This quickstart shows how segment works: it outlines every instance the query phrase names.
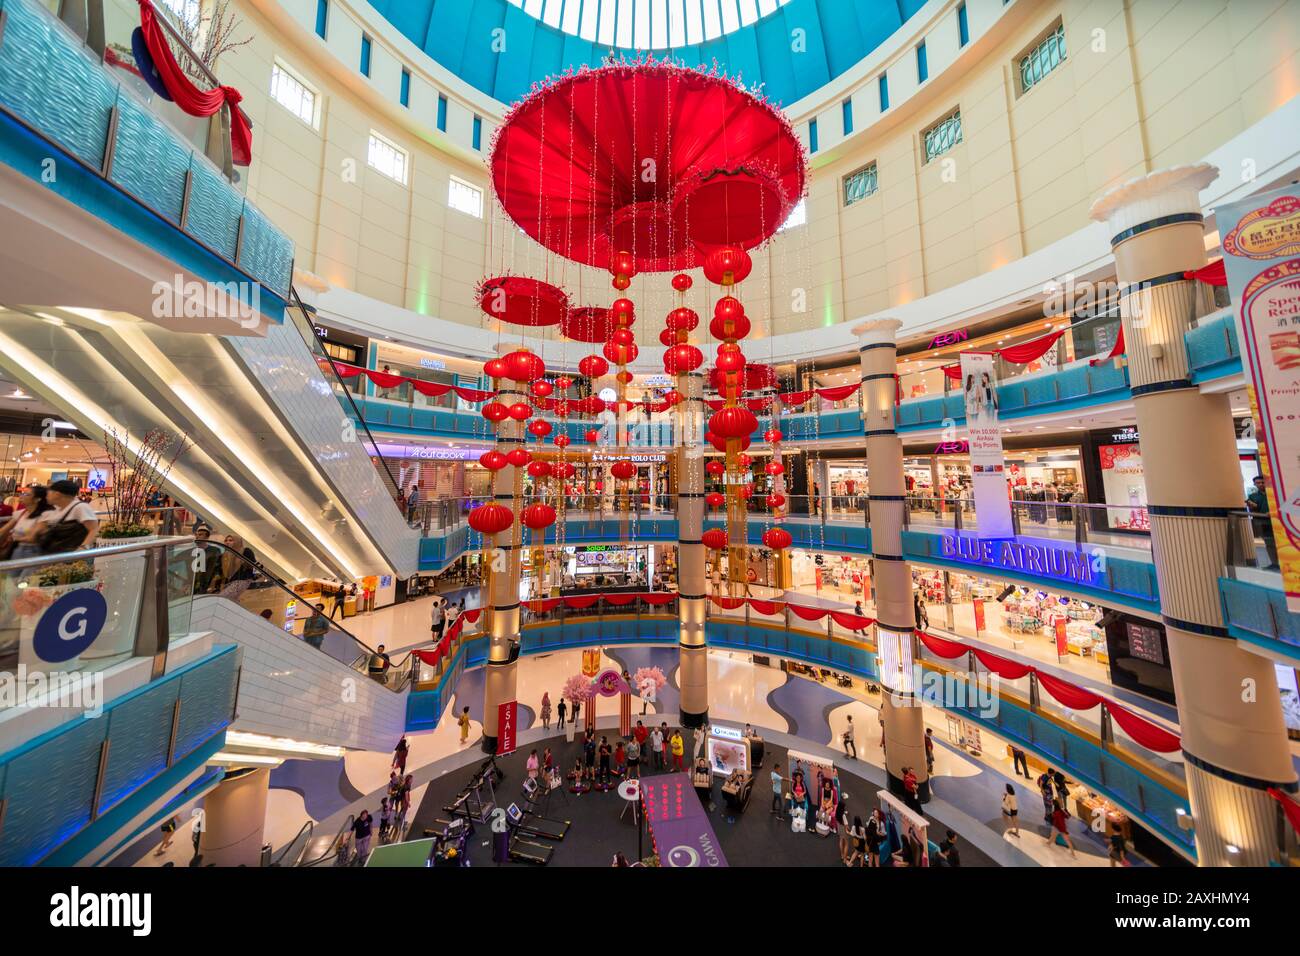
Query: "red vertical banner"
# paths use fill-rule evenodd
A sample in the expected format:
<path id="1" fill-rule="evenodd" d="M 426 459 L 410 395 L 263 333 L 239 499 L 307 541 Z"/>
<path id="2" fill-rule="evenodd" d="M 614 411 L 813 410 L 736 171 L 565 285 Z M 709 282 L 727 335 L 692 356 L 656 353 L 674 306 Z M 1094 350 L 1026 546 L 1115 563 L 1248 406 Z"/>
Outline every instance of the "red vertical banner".
<path id="1" fill-rule="evenodd" d="M 621 736 L 627 739 L 631 734 L 631 694 L 627 692 L 620 693 L 620 714 L 619 731 Z"/>
<path id="2" fill-rule="evenodd" d="M 1063 617 L 1058 617 L 1055 623 L 1055 640 L 1058 657 L 1064 657 L 1068 652 L 1067 619 Z"/>
<path id="3" fill-rule="evenodd" d="M 975 622 L 975 626 L 977 633 L 982 632 L 985 628 L 985 611 L 983 599 L 973 599 L 973 605 Z"/>
<path id="4" fill-rule="evenodd" d="M 517 701 L 511 700 L 498 705 L 498 716 L 497 755 L 505 755 L 511 753 L 516 749 L 517 725 Z"/>

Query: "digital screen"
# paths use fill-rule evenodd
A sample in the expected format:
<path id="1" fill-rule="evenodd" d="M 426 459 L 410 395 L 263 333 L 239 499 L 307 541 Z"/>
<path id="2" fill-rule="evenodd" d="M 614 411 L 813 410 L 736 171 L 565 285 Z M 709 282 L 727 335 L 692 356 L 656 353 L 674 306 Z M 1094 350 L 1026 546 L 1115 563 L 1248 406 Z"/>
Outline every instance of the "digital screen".
<path id="1" fill-rule="evenodd" d="M 512 803 L 507 809 L 506 813 L 510 820 L 516 824 L 520 823 L 522 819 L 522 813 L 516 804 Z"/>
<path id="2" fill-rule="evenodd" d="M 725 777 L 737 770 L 749 772 L 748 747 L 743 741 L 733 741 L 711 737 L 708 742 L 708 757 L 710 766 L 714 773 Z"/>
<path id="3" fill-rule="evenodd" d="M 1156 627 L 1128 622 L 1126 626 L 1130 656 L 1162 666 L 1166 664 L 1162 646 L 1162 636 L 1160 630 Z"/>

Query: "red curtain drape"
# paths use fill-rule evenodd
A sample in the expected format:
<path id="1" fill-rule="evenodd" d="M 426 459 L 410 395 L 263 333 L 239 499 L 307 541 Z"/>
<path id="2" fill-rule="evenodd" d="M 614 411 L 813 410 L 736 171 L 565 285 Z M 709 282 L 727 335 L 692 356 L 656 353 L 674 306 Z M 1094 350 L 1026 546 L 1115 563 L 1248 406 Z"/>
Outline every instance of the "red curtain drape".
<path id="1" fill-rule="evenodd" d="M 141 31 L 158 75 L 176 105 L 190 115 L 204 117 L 213 115 L 226 105 L 230 106 L 231 128 L 231 153 L 234 164 L 244 166 L 251 165 L 251 127 L 246 116 L 238 107 L 243 97 L 236 88 L 224 85 L 208 91 L 201 90 L 188 78 L 173 56 L 164 27 L 159 23 L 151 0 L 139 0 Z"/>
<path id="2" fill-rule="evenodd" d="M 466 610 L 460 615 L 460 619 L 466 620 L 470 623 L 476 623 L 479 619 L 482 613 L 482 608 L 475 608 L 477 609 Z"/>
<path id="3" fill-rule="evenodd" d="M 1163 753 L 1178 752 L 1181 748 L 1181 741 L 1180 737 L 1117 704 L 1107 701 L 1106 706 L 1113 720 L 1138 744 L 1154 752 Z"/>
<path id="4" fill-rule="evenodd" d="M 642 595 L 634 594 L 608 594 L 603 596 L 603 600 L 612 605 L 617 606 L 625 606 L 631 603 Z"/>
<path id="5" fill-rule="evenodd" d="M 765 398 L 751 399 L 746 399 L 744 403 L 749 410 L 756 413 L 766 412 L 772 405 L 773 399 L 769 397 Z"/>
<path id="6" fill-rule="evenodd" d="M 962 657 L 970 650 L 967 646 L 957 642 L 947 640 L 918 630 L 917 634 L 922 643 L 934 654 L 945 659 L 956 659 Z"/>
<path id="7" fill-rule="evenodd" d="M 1007 347 L 997 350 L 1003 359 L 1014 364 L 1027 364 L 1040 358 L 1054 346 L 1064 333 L 1063 329 L 1026 343 Z"/>
<path id="8" fill-rule="evenodd" d="M 537 614 L 548 613 L 558 607 L 560 601 L 559 597 L 549 599 L 537 599 L 524 602 L 530 613 Z"/>
<path id="9" fill-rule="evenodd" d="M 1300 835 L 1300 805 L 1294 797 L 1276 788 L 1270 787 L 1266 792 L 1279 803 L 1287 820 L 1296 832 Z"/>
<path id="10" fill-rule="evenodd" d="M 874 619 L 867 617 L 858 615 L 851 612 L 831 611 L 831 617 L 835 622 L 848 629 L 856 631 L 862 630 L 874 623 Z"/>
<path id="11" fill-rule="evenodd" d="M 952 380 L 961 381 L 961 373 L 960 364 L 953 365 L 942 366 L 941 370 L 945 376 Z"/>
<path id="12" fill-rule="evenodd" d="M 806 390 L 797 392 L 781 393 L 780 397 L 784 405 L 800 405 L 806 402 L 813 396 L 813 390 Z"/>
<path id="13" fill-rule="evenodd" d="M 714 400 L 706 399 L 705 403 L 711 410 L 716 411 L 721 410 L 725 404 L 725 400 L 721 399 Z"/>
<path id="14" fill-rule="evenodd" d="M 828 609 L 794 605 L 795 604 L 787 604 L 789 610 L 796 616 L 807 621 L 815 621 L 822 620 L 828 614 Z"/>
<path id="15" fill-rule="evenodd" d="M 373 370 L 335 361 L 333 365 L 340 378 L 349 379 L 364 374 L 376 385 L 382 388 L 394 388 L 405 382 L 410 382 L 414 389 L 425 395 L 435 397 L 454 391 L 459 397 L 468 402 L 475 403 L 482 402 L 496 395 L 496 392 L 425 381 L 394 373 L 385 373 L 380 370 Z M 542 407 L 551 407 L 544 404 L 542 399 L 532 399 L 535 406 Z"/>
<path id="16" fill-rule="evenodd" d="M 1074 710 L 1087 710 L 1097 706 L 1102 703 L 1102 698 L 1094 693 L 1085 689 L 1064 681 L 1040 670 L 1035 670 L 1041 687 L 1062 704 Z"/>
<path id="17" fill-rule="evenodd" d="M 750 598 L 748 602 L 751 608 L 761 614 L 768 615 L 773 615 L 782 612 L 785 606 L 783 602 L 768 601 Z"/>
<path id="18" fill-rule="evenodd" d="M 1184 279 L 1194 279 L 1213 286 L 1226 287 L 1228 283 L 1227 280 L 1225 263 L 1224 259 L 1220 258 L 1197 270 L 1184 272 Z"/>
<path id="19" fill-rule="evenodd" d="M 394 388 L 409 380 L 404 376 L 394 373 L 387 373 L 375 370 L 366 370 L 367 377 L 376 385 L 382 388 Z"/>
<path id="20" fill-rule="evenodd" d="M 839 401 L 844 399 L 855 393 L 860 387 L 860 383 L 853 383 L 847 385 L 814 389 L 816 393 L 821 397 L 829 401 Z"/>
<path id="21" fill-rule="evenodd" d="M 678 596 L 672 592 L 652 592 L 640 595 L 646 603 L 652 606 L 661 606 L 669 603 Z"/>
<path id="22" fill-rule="evenodd" d="M 1092 366 L 1100 365 L 1110 361 L 1125 353 L 1126 348 L 1123 328 L 1121 324 L 1116 342 L 1109 353 L 1105 357 L 1092 359 L 1089 363 Z"/>
<path id="23" fill-rule="evenodd" d="M 1034 670 L 1031 666 L 1020 664 L 979 649 L 973 649 L 975 656 L 987 668 L 1001 677 L 1008 680 L 1016 680 L 1024 677 Z"/>
<path id="24" fill-rule="evenodd" d="M 432 666 L 436 666 L 441 656 L 438 648 L 430 650 L 415 650 L 411 652 L 415 657 L 424 663 Z"/>
<path id="25" fill-rule="evenodd" d="M 577 609 L 586 609 L 592 607 L 598 599 L 600 595 L 591 595 L 587 596 L 567 597 L 562 599 L 565 605 L 570 608 Z"/>
<path id="26" fill-rule="evenodd" d="M 717 606 L 727 610 L 734 610 L 742 606 L 745 602 L 744 598 L 710 596 L 710 600 Z"/>

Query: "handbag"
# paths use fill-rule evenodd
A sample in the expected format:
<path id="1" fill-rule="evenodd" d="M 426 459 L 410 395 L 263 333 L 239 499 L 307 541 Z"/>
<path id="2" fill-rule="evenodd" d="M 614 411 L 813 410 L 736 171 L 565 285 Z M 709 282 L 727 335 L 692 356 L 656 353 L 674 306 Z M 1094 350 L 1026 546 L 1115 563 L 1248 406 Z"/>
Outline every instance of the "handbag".
<path id="1" fill-rule="evenodd" d="M 67 516 L 79 502 L 75 502 L 66 508 L 61 518 L 56 522 L 50 523 L 38 533 L 36 541 L 39 552 L 43 555 L 71 552 L 77 550 L 85 539 L 86 533 L 80 522 L 68 520 Z"/>

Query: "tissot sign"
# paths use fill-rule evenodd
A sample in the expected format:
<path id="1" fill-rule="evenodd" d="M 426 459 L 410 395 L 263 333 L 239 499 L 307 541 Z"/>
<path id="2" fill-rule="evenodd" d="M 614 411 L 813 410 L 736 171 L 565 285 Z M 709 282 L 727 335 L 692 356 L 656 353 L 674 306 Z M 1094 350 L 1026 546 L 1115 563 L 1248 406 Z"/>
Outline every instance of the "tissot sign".
<path id="1" fill-rule="evenodd" d="M 1054 578 L 1083 585 L 1091 585 L 1093 581 L 1093 559 L 1091 555 L 1077 550 L 1040 541 L 1028 541 L 1020 538 L 1000 540 L 981 539 L 954 533 L 943 534 L 941 557 L 986 568 Z"/>

